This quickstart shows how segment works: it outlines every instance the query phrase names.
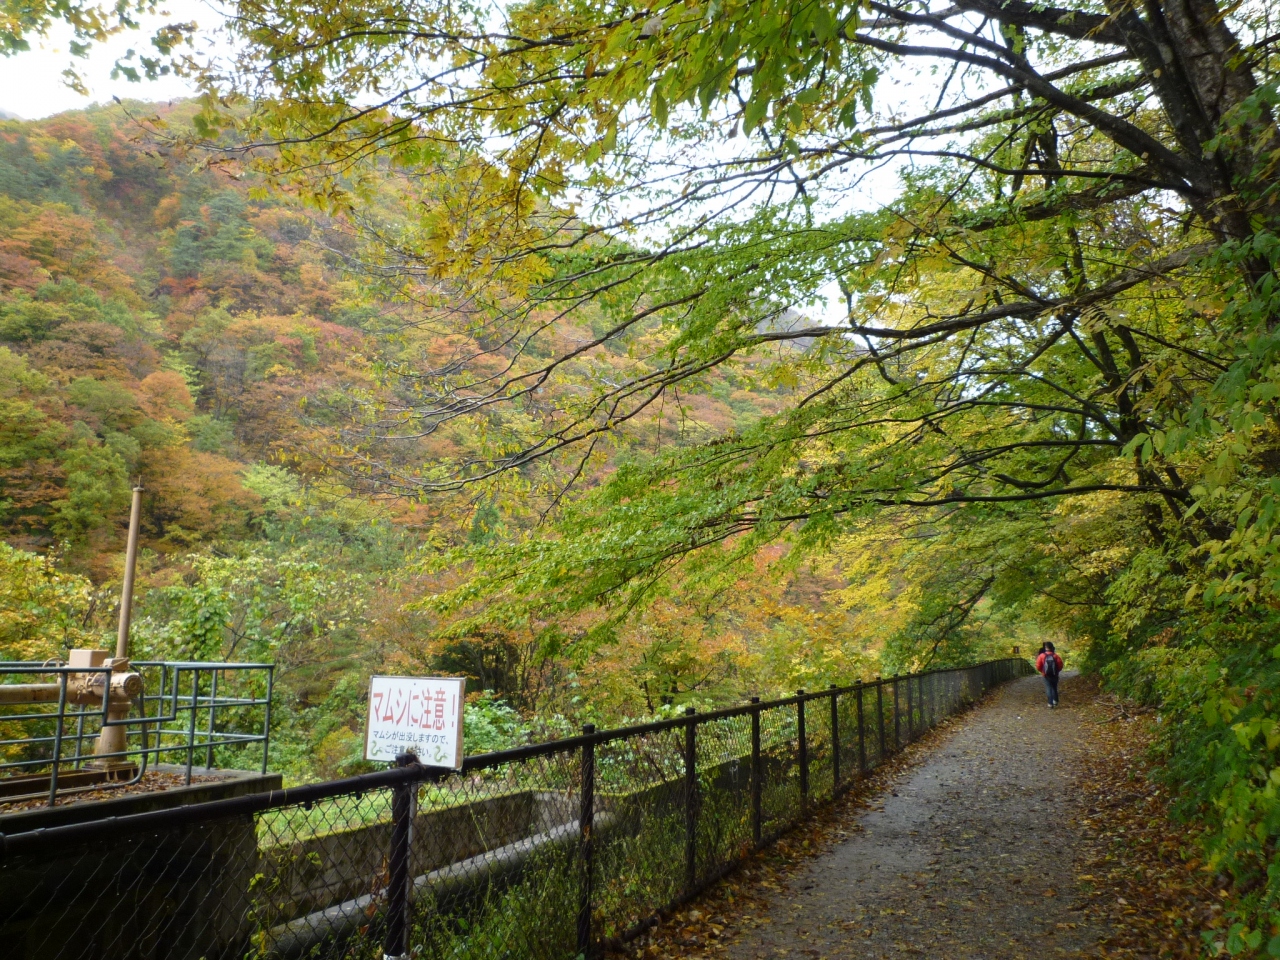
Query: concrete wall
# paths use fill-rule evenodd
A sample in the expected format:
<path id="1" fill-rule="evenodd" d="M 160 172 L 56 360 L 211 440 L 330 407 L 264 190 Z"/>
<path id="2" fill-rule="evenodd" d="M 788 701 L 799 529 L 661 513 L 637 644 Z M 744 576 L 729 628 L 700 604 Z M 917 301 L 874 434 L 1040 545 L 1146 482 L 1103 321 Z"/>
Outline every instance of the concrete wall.
<path id="1" fill-rule="evenodd" d="M 0 955 L 9 960 L 52 960 L 70 958 L 113 960 L 216 960 L 208 945 L 242 943 L 245 919 L 243 891 L 249 890 L 258 861 L 254 818 L 245 816 L 157 833 L 129 833 L 79 848 L 60 848 L 46 856 L 6 856 L 0 863 Z M 0 830 L 7 833 L 50 825 L 42 821 L 72 822 L 131 813 L 136 805 L 151 809 L 262 791 L 261 778 L 233 778 L 220 784 L 201 784 L 198 788 L 107 800 L 0 818 Z M 279 776 L 272 776 L 268 789 L 279 786 Z"/>
<path id="2" fill-rule="evenodd" d="M 323 834 L 285 846 L 263 849 L 258 867 L 262 907 L 274 925 L 365 894 L 378 892 L 386 883 L 386 857 L 390 839 L 391 823 L 383 822 Z M 572 820 L 577 814 L 563 794 L 519 791 L 483 799 L 474 803 L 419 813 L 414 820 L 411 875 L 422 875 Z"/>

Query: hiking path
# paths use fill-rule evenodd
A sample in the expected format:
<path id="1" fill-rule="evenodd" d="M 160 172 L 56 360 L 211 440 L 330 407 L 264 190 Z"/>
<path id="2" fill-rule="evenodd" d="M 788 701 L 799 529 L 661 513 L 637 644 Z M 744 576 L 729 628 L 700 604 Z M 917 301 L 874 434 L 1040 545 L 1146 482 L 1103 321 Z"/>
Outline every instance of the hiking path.
<path id="1" fill-rule="evenodd" d="M 1088 916 L 1073 857 L 1087 818 L 1069 803 L 1073 775 L 1089 742 L 1085 713 L 1071 698 L 1082 686 L 1070 671 L 1062 678 L 1060 707 L 1049 710 L 1039 676 L 1012 681 L 942 737 L 932 751 L 901 773 L 858 817 L 846 836 L 802 868 L 785 890 L 767 898 L 767 907 L 741 924 L 727 940 L 725 955 L 736 960 L 762 960 L 781 957 L 856 958 L 861 960 L 918 955 L 940 958 L 1031 958 L 1088 956 L 1106 931 Z"/>

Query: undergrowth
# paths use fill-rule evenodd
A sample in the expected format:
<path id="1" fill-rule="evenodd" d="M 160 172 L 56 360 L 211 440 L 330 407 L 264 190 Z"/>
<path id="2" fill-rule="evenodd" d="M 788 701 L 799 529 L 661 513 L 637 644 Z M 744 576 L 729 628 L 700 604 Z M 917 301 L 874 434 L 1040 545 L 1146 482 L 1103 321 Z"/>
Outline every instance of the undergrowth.
<path id="1" fill-rule="evenodd" d="M 1204 934 L 1206 952 L 1212 956 L 1280 956 L 1280 861 L 1277 857 L 1277 838 L 1280 834 L 1280 647 L 1248 642 L 1220 651 L 1206 644 L 1148 647 L 1114 661 L 1102 671 L 1110 690 L 1157 709 L 1156 776 L 1174 791 L 1173 815 L 1195 828 L 1204 868 L 1222 894 L 1222 914 Z"/>

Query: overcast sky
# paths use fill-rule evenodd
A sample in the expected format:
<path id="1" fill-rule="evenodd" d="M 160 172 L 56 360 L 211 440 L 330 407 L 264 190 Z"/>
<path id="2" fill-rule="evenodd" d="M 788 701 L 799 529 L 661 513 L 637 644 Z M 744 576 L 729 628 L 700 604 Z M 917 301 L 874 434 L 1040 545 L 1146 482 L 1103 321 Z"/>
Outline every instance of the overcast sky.
<path id="1" fill-rule="evenodd" d="M 76 61 L 89 83 L 92 95 L 86 98 L 67 87 L 61 75 L 72 59 L 67 53 L 70 30 L 59 30 L 39 44 L 32 42 L 32 50 L 6 58 L 0 57 L 0 109 L 25 119 L 38 119 L 64 111 L 84 108 L 94 102 L 108 102 L 114 97 L 159 101 L 188 96 L 192 90 L 176 78 L 164 78 L 155 82 L 131 83 L 123 79 L 111 80 L 110 74 L 113 63 L 131 48 L 149 50 L 147 39 L 157 25 L 178 21 L 194 21 L 206 30 L 216 25 L 216 15 L 199 0 L 169 0 L 166 6 L 169 15 L 144 18 L 142 30 L 127 32 L 100 46 L 95 46 L 87 60 Z"/>

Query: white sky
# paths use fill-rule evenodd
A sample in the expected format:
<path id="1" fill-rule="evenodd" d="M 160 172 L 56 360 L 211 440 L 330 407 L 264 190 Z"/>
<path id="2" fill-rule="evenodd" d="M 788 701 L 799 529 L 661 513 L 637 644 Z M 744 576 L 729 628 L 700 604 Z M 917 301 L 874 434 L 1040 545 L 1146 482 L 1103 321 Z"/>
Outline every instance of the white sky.
<path id="1" fill-rule="evenodd" d="M 61 73 L 74 60 L 67 51 L 71 30 L 59 29 L 41 42 L 32 41 L 32 50 L 6 58 L 0 57 L 0 109 L 25 119 L 38 119 L 69 110 L 81 109 L 95 102 L 108 102 L 112 98 L 160 101 L 189 96 L 193 90 L 182 81 L 169 76 L 154 82 L 131 83 L 123 79 L 111 80 L 110 74 L 113 64 L 131 48 L 145 52 L 151 48 L 147 41 L 156 26 L 179 21 L 196 21 L 208 37 L 219 18 L 215 12 L 199 0 L 169 0 L 164 8 L 169 14 L 142 18 L 142 29 L 125 33 L 100 46 L 95 45 L 87 59 L 75 61 L 91 89 L 91 96 L 86 98 L 67 87 Z"/>

